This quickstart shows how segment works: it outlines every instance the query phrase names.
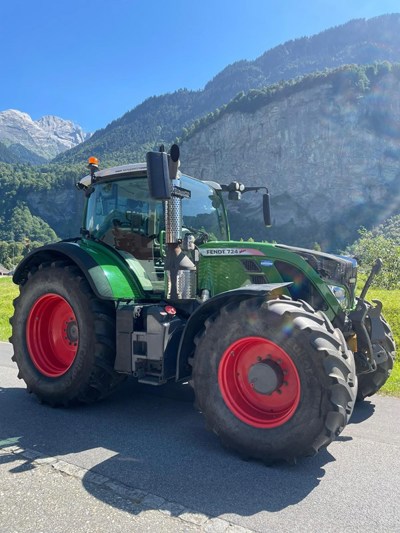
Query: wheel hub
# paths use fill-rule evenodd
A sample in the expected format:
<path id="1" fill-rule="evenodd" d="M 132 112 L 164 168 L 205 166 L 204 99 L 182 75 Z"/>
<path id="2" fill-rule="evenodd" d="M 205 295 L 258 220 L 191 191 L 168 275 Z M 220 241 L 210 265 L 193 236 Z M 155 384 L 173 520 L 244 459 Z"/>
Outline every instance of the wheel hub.
<path id="1" fill-rule="evenodd" d="M 77 323 L 75 320 L 72 319 L 66 323 L 66 336 L 67 340 L 71 343 L 75 343 L 77 342 L 79 333 Z"/>
<path id="2" fill-rule="evenodd" d="M 301 391 L 300 379 L 295 365 L 290 355 L 281 347 L 269 339 L 263 337 L 247 336 L 239 339 L 230 344 L 222 355 L 218 370 L 218 382 L 221 394 L 227 406 L 236 417 L 251 426 L 261 428 L 273 428 L 284 424 L 292 418 L 299 404 Z"/>
<path id="3" fill-rule="evenodd" d="M 273 361 L 266 360 L 253 365 L 250 369 L 248 374 L 248 378 L 251 385 L 258 394 L 270 395 L 282 386 L 284 379 L 283 373 L 280 366 Z"/>

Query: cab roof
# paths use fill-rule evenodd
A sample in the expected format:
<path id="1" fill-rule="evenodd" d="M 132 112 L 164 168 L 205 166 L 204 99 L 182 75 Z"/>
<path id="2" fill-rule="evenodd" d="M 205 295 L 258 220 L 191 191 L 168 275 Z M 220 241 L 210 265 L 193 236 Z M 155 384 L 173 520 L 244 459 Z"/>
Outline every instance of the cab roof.
<path id="1" fill-rule="evenodd" d="M 136 163 L 123 165 L 112 167 L 97 171 L 95 175 L 97 179 L 106 178 L 112 176 L 127 174 L 131 174 L 144 175 L 147 171 L 147 167 L 146 163 L 142 162 L 143 163 Z M 91 184 L 91 175 L 87 175 L 78 182 L 87 187 Z"/>
<path id="2" fill-rule="evenodd" d="M 147 173 L 147 166 L 145 162 L 135 163 L 111 167 L 101 170 L 97 171 L 95 174 L 96 179 L 106 178 L 108 177 L 122 175 L 135 175 L 142 176 Z M 220 184 L 216 182 L 207 180 L 197 180 L 202 181 L 208 185 L 215 190 L 221 190 Z M 90 174 L 82 178 L 79 182 L 84 186 L 89 187 L 91 183 L 91 178 Z M 182 173 L 178 170 L 178 176 Z M 190 179 L 196 179 L 195 177 Z"/>

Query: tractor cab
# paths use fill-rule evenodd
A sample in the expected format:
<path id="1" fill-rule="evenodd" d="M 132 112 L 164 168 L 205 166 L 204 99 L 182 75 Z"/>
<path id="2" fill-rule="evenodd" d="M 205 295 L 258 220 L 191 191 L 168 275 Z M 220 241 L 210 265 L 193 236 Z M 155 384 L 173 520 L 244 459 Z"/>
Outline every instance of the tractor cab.
<path id="1" fill-rule="evenodd" d="M 158 292 L 164 292 L 164 266 L 166 254 L 165 245 L 165 202 L 158 201 L 150 197 L 146 165 L 136 164 L 113 168 L 96 172 L 94 179 L 88 175 L 80 181 L 81 187 L 85 188 L 87 197 L 82 232 L 86 239 L 95 240 L 118 251 L 142 282 L 143 289 Z M 200 242 L 224 240 L 229 239 L 226 216 L 218 185 L 213 183 L 213 187 L 209 184 L 184 175 L 180 175 L 180 186 L 191 193 L 182 202 L 182 238 Z"/>

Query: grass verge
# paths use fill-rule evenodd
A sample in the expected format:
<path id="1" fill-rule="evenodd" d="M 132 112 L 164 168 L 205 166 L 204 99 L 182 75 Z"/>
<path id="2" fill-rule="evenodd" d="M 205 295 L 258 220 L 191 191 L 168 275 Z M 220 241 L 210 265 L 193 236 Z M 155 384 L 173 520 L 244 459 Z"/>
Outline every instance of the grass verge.
<path id="1" fill-rule="evenodd" d="M 383 305 L 383 314 L 390 326 L 393 332 L 396 344 L 397 352 L 397 356 L 392 373 L 390 377 L 380 392 L 386 394 L 400 397 L 400 360 L 399 356 L 400 342 L 400 314 L 399 310 L 400 306 L 400 290 L 369 289 L 367 297 L 369 301 L 376 299 L 380 300 Z"/>
<path id="2" fill-rule="evenodd" d="M 13 313 L 13 301 L 15 297 L 19 294 L 18 286 L 14 285 L 12 281 L 11 277 L 5 276 L 0 276 L 0 341 L 7 341 L 11 335 L 11 327 L 9 323 L 9 319 Z"/>

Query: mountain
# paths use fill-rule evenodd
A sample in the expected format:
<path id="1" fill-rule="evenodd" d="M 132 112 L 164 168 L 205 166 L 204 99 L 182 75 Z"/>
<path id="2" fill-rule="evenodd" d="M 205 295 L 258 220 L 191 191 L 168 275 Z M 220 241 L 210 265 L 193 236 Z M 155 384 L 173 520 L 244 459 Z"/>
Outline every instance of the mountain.
<path id="1" fill-rule="evenodd" d="M 103 129 L 96 132 L 89 140 L 57 157 L 55 161 L 67 163 L 77 163 L 85 160 L 91 155 L 96 155 L 104 164 L 133 162 L 143 160 L 146 152 L 161 144 L 169 144 L 197 119 L 227 103 L 239 93 L 260 88 L 284 80 L 289 80 L 312 72 L 335 68 L 342 65 L 351 63 L 364 65 L 385 60 L 392 62 L 400 62 L 400 14 L 392 14 L 373 18 L 368 20 L 363 19 L 353 20 L 346 24 L 329 29 L 319 34 L 290 41 L 271 49 L 253 61 L 240 61 L 228 66 L 208 83 L 203 90 L 193 91 L 182 89 L 171 94 L 151 97 Z"/>
<path id="2" fill-rule="evenodd" d="M 1 143 L 2 149 L 0 152 L 0 161 L 4 162 L 17 163 L 26 163 L 35 165 L 39 165 L 47 162 L 47 159 L 30 150 L 21 144 L 11 144 L 7 147 L 6 144 Z"/>
<path id="3" fill-rule="evenodd" d="M 0 142 L 0 160 L 1 162 L 10 163 L 16 163 L 20 162 L 18 156 L 13 153 L 7 146 Z"/>
<path id="4" fill-rule="evenodd" d="M 261 197 L 256 194 L 246 194 L 241 202 L 230 202 L 232 232 L 234 237 L 276 240 L 291 244 L 310 246 L 316 241 L 326 250 L 339 249 L 356 239 L 359 226 L 371 227 L 400 212 L 400 102 L 398 98 L 398 89 L 400 81 L 400 64 L 392 65 L 386 62 L 368 67 L 350 66 L 308 75 L 296 81 L 285 82 L 240 95 L 218 111 L 207 116 L 191 129 L 181 141 L 182 171 L 205 180 L 218 178 L 219 182 L 227 184 L 235 180 L 254 186 L 267 186 L 271 194 L 273 226 L 269 231 L 265 229 L 261 220 Z"/>
<path id="5" fill-rule="evenodd" d="M 271 194 L 274 227 L 266 231 L 260 220 L 260 195 L 245 195 L 242 201 L 229 204 L 233 238 L 255 238 L 308 246 L 318 242 L 325 250 L 342 249 L 356 238 L 359 225 L 369 228 L 400 212 L 400 102 L 398 95 L 400 76 L 400 14 L 366 20 L 357 20 L 312 37 L 298 39 L 270 50 L 254 61 L 243 61 L 227 67 L 200 91 L 179 90 L 174 93 L 150 98 L 79 145 L 57 156 L 53 162 L 39 167 L 0 163 L 0 241 L 15 241 L 31 235 L 39 243 L 51 238 L 52 229 L 62 238 L 79 234 L 83 197 L 72 185 L 87 172 L 86 159 L 90 154 L 99 157 L 102 166 L 143 160 L 146 151 L 164 143 L 168 146 L 178 135 L 181 139 L 182 170 L 200 178 L 229 183 L 234 178 L 251 185 L 268 186 Z M 0 149 L 7 155 L 13 146 L 4 142 Z"/>
<path id="6" fill-rule="evenodd" d="M 379 224 L 389 217 L 400 213 L 400 101 L 397 94 L 400 81 L 400 64 L 385 63 L 365 67 L 348 66 L 303 77 L 239 95 L 229 103 L 196 123 L 181 139 L 181 170 L 200 179 L 216 180 L 227 184 L 235 179 L 251 186 L 267 186 L 271 196 L 273 227 L 266 230 L 261 219 L 261 196 L 256 193 L 245 194 L 241 202 L 227 202 L 232 236 L 238 239 L 272 240 L 309 247 L 318 242 L 324 250 L 339 250 L 355 240 L 359 226 L 371 227 Z M 23 211 L 23 217 L 36 216 L 42 219 L 62 238 L 79 234 L 83 195 L 71 186 L 88 171 L 85 166 L 53 164 L 38 169 L 10 166 L 0 167 L 0 187 L 6 199 L 4 206 L 0 201 L 0 217 L 11 222 L 0 229 L 0 241 L 25 231 L 26 225 L 20 222 L 22 205 L 29 207 L 30 213 Z"/>
<path id="7" fill-rule="evenodd" d="M 35 121 L 27 114 L 17 110 L 10 109 L 0 112 L 0 142 L 7 149 L 8 155 L 0 153 L 0 161 L 9 162 L 14 158 L 19 162 L 26 162 L 34 164 L 40 164 L 53 158 L 59 154 L 81 143 L 90 136 L 83 132 L 82 128 L 70 121 L 54 116 L 45 116 Z"/>

